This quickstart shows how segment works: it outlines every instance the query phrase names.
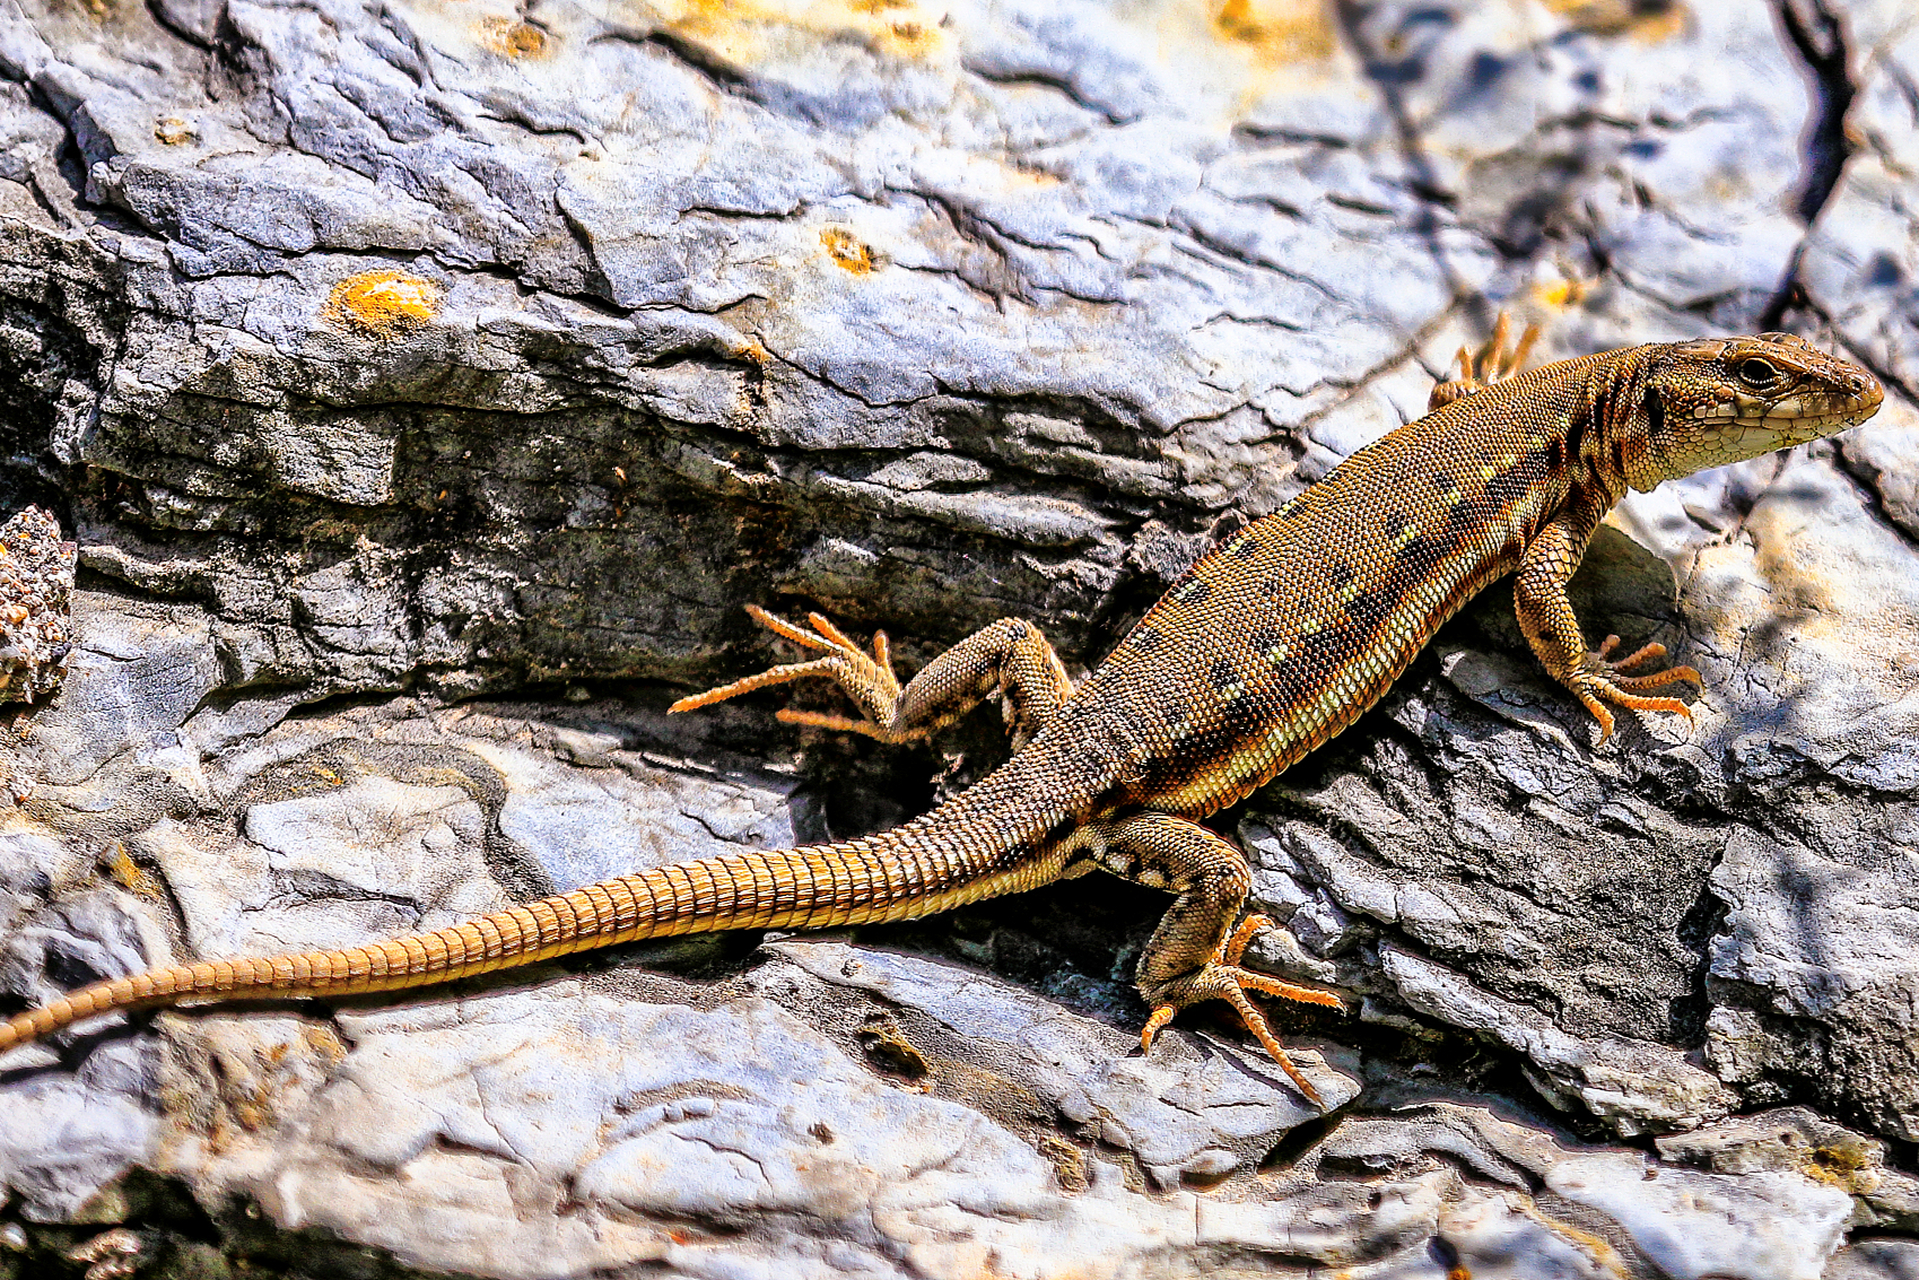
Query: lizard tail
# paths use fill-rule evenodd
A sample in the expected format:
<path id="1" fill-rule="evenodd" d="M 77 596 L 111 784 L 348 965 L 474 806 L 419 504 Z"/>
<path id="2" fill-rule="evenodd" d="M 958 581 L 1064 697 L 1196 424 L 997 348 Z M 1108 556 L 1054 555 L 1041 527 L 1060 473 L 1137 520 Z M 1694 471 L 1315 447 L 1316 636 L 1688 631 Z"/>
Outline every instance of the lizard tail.
<path id="1" fill-rule="evenodd" d="M 872 837 L 795 850 L 730 854 L 626 875 L 432 931 L 356 947 L 178 965 L 99 982 L 0 1023 L 0 1053 L 99 1013 L 195 1000 L 356 995 L 440 983 L 576 952 L 643 939 L 734 928 L 821 928 L 905 919 L 949 909 L 986 896 L 1029 889 L 1057 877 L 1063 855 L 1022 856 L 1024 849 L 958 851 L 924 820 Z M 953 862 L 988 856 L 975 875 L 954 876 Z"/>

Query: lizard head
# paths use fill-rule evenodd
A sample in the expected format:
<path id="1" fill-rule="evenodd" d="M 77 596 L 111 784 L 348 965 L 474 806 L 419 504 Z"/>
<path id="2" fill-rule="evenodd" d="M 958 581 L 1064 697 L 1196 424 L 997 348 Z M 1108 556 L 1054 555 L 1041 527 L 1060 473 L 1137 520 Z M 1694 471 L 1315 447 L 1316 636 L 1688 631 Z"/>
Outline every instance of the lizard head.
<path id="1" fill-rule="evenodd" d="M 1690 341 L 1657 348 L 1644 375 L 1644 411 L 1623 443 L 1626 475 L 1633 488 L 1647 491 L 1660 482 L 1834 434 L 1873 416 L 1884 398 L 1880 383 L 1864 369 L 1818 350 L 1796 335 L 1769 333 L 1757 336 Z"/>

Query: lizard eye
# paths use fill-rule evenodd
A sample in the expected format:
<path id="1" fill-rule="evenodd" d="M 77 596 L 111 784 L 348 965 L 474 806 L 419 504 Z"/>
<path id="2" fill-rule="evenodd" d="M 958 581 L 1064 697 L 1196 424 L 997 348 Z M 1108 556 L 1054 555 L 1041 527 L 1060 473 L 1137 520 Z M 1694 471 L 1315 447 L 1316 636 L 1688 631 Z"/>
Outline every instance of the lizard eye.
<path id="1" fill-rule="evenodd" d="M 1736 368 L 1736 373 L 1740 380 L 1751 386 L 1759 387 L 1769 384 L 1778 376 L 1776 368 L 1769 362 L 1761 358 L 1753 357 L 1741 361 Z"/>

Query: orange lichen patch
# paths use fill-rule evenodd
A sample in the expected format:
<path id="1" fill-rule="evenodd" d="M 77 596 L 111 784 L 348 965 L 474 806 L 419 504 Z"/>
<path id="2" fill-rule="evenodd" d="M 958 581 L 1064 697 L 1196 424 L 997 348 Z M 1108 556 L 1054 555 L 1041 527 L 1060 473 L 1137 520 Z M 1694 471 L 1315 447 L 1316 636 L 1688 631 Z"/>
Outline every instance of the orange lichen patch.
<path id="1" fill-rule="evenodd" d="M 1527 291 L 1527 300 L 1534 305 L 1555 310 L 1563 310 L 1580 304 L 1592 290 L 1592 282 L 1583 280 L 1567 278 L 1560 280 L 1534 284 Z"/>
<path id="2" fill-rule="evenodd" d="M 191 141 L 197 136 L 196 131 L 189 122 L 178 116 L 169 115 L 158 118 L 154 126 L 154 137 L 164 145 L 175 146 Z"/>
<path id="3" fill-rule="evenodd" d="M 1882 1179 L 1874 1164 L 1873 1154 L 1860 1143 L 1822 1145 L 1807 1153 L 1801 1169 L 1807 1176 L 1855 1195 L 1868 1194 L 1878 1189 Z"/>
<path id="4" fill-rule="evenodd" d="M 1212 21 L 1213 29 L 1221 38 L 1252 49 L 1265 61 L 1283 64 L 1331 57 L 1337 46 L 1332 21 L 1323 0 L 1219 0 Z"/>
<path id="5" fill-rule="evenodd" d="M 526 21 L 507 17 L 494 16 L 481 20 L 476 26 L 476 40 L 484 47 L 501 56 L 514 59 L 536 58 L 544 56 L 550 51 L 551 41 L 547 33 L 539 27 Z"/>
<path id="6" fill-rule="evenodd" d="M 347 1050 L 339 1036 L 331 1027 L 323 1025 L 311 1026 L 303 1028 L 302 1037 L 308 1047 L 318 1057 L 328 1062 L 337 1064 L 345 1058 Z"/>
<path id="7" fill-rule="evenodd" d="M 838 42 L 859 41 L 876 52 L 905 59 L 928 60 L 951 47 L 943 25 L 944 12 L 912 0 L 676 0 L 666 0 L 655 7 L 672 31 L 735 67 L 750 67 L 768 59 L 790 56 L 797 48 L 809 44 L 827 48 Z"/>
<path id="8" fill-rule="evenodd" d="M 1522 1212 L 1548 1230 L 1584 1251 L 1599 1268 L 1608 1274 L 1624 1280 L 1628 1273 L 1624 1262 L 1612 1245 L 1601 1236 L 1559 1220 L 1540 1211 L 1529 1198 L 1519 1197 L 1517 1203 Z"/>
<path id="9" fill-rule="evenodd" d="M 100 856 L 100 866 L 115 882 L 141 898 L 152 899 L 159 897 L 160 891 L 157 882 L 133 861 L 120 841 L 114 841 Z"/>
<path id="10" fill-rule="evenodd" d="M 880 256 L 868 245 L 858 239 L 849 231 L 843 228 L 829 227 L 821 231 L 820 240 L 829 257 L 844 270 L 856 275 L 869 275 L 884 264 Z"/>
<path id="11" fill-rule="evenodd" d="M 1565 18 L 1575 28 L 1595 35 L 1610 36 L 1628 35 L 1642 43 L 1655 43 L 1682 35 L 1687 31 L 1691 18 L 1688 8 L 1678 0 L 1545 0 L 1547 8 Z"/>
<path id="12" fill-rule="evenodd" d="M 387 269 L 357 274 L 342 281 L 334 287 L 322 314 L 329 320 L 349 323 L 384 336 L 411 325 L 430 321 L 439 312 L 442 296 L 441 290 L 432 283 L 397 270 Z"/>

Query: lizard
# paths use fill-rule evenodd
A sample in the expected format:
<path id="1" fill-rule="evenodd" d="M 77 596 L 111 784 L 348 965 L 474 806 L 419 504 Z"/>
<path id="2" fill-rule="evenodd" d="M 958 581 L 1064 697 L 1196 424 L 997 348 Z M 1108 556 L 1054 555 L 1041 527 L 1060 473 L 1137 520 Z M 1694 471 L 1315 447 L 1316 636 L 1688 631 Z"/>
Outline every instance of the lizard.
<path id="1" fill-rule="evenodd" d="M 1442 623 L 1487 585 L 1511 573 L 1520 628 L 1542 664 L 1598 720 L 1600 744 L 1614 731 L 1613 708 L 1692 715 L 1685 701 L 1644 691 L 1704 681 L 1690 666 L 1644 669 L 1667 654 L 1657 642 L 1615 658 L 1616 636 L 1589 650 L 1566 587 L 1602 517 L 1628 491 L 1832 434 L 1872 416 L 1884 395 L 1871 373 L 1783 332 L 1636 346 L 1519 370 L 1530 335 L 1509 351 L 1504 316 L 1485 349 L 1460 353 L 1460 376 L 1434 387 L 1426 414 L 1355 453 L 1286 505 L 1230 534 L 1179 577 L 1093 672 L 1075 686 L 1055 650 L 1031 621 L 1003 617 L 933 659 L 902 687 L 883 631 L 866 650 L 817 612 L 805 628 L 748 605 L 757 622 L 815 654 L 673 703 L 679 713 L 799 678 L 830 677 L 849 695 L 858 717 L 781 709 L 778 719 L 900 743 L 925 737 L 997 694 L 1014 747 L 1007 762 L 923 815 L 882 833 L 789 850 L 737 852 L 643 870 L 410 937 L 264 958 L 203 960 L 100 981 L 0 1023 L 0 1051 L 105 1011 L 211 998 L 324 997 L 415 988 L 633 940 L 723 929 L 812 929 L 908 919 L 1102 870 L 1175 895 L 1137 963 L 1136 983 L 1150 1011 L 1141 1034 L 1142 1051 L 1181 1009 L 1223 999 L 1308 1101 L 1326 1104 L 1283 1049 L 1248 992 L 1339 1009 L 1340 995 L 1243 967 L 1245 948 L 1274 921 L 1242 913 L 1252 880 L 1244 853 L 1200 820 L 1237 802 L 1330 739 L 1380 699 Z"/>

